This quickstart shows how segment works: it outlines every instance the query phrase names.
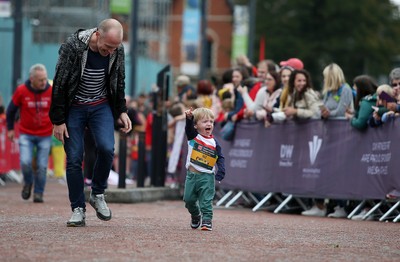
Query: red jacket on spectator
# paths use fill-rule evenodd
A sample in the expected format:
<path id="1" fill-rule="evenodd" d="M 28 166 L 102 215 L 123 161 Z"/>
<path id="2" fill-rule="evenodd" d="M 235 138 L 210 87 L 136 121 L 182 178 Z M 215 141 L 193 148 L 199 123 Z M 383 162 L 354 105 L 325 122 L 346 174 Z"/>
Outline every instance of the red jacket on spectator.
<path id="1" fill-rule="evenodd" d="M 19 129 L 21 133 L 36 136 L 51 136 L 53 131 L 53 126 L 50 120 L 49 116 L 52 94 L 52 87 L 49 83 L 44 90 L 36 90 L 31 87 L 29 79 L 23 84 L 19 85 L 13 95 L 7 110 L 7 126 L 8 130 L 13 130 L 16 113 L 19 108 L 20 114 L 20 124 Z"/>

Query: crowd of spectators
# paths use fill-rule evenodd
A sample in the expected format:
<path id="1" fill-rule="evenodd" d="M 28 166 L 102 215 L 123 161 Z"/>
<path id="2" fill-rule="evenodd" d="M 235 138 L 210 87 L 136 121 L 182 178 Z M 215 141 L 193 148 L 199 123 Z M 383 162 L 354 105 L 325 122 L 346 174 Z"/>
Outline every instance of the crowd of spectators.
<path id="1" fill-rule="evenodd" d="M 321 73 L 324 79 L 321 87 L 312 86 L 312 79 L 303 62 L 297 58 L 290 58 L 277 64 L 269 59 L 258 62 L 256 66 L 252 65 L 245 56 L 239 56 L 233 66 L 218 77 L 210 79 L 195 79 L 185 75 L 178 75 L 174 82 L 175 89 L 173 95 L 166 104 L 168 112 L 168 148 L 176 153 L 168 155 L 173 156 L 180 151 L 182 143 L 182 128 L 185 109 L 191 108 L 204 107 L 210 108 L 216 116 L 215 125 L 223 126 L 230 122 L 237 123 L 244 120 L 249 121 L 260 121 L 264 123 L 265 127 L 288 120 L 307 119 L 348 119 L 350 124 L 356 129 L 360 130 L 381 125 L 395 117 L 400 108 L 397 102 L 400 98 L 400 68 L 395 68 L 389 75 L 389 82 L 378 87 L 378 82 L 370 75 L 359 75 L 350 82 L 346 81 L 344 72 L 338 64 L 334 63 L 328 64 Z M 311 199 L 310 209 L 302 212 L 303 215 L 314 216 L 325 216 L 338 218 L 347 216 L 349 201 L 336 199 Z M 152 101 L 148 95 L 141 95 L 136 101 L 135 108 L 143 121 L 143 129 L 146 134 L 146 149 L 150 151 L 151 143 L 151 114 Z M 175 185 L 177 181 L 176 175 L 180 167 L 179 162 L 175 160 L 169 163 L 166 181 L 166 185 Z M 133 162 L 137 161 L 137 135 L 133 137 L 131 147 Z M 133 167 L 129 173 L 133 179 L 136 174 L 137 170 Z M 365 211 L 358 216 L 354 216 L 356 220 L 364 215 Z M 152 163 L 148 153 L 146 162 Z M 152 168 L 149 163 L 148 169 Z M 393 99 L 388 100 L 388 96 Z"/>

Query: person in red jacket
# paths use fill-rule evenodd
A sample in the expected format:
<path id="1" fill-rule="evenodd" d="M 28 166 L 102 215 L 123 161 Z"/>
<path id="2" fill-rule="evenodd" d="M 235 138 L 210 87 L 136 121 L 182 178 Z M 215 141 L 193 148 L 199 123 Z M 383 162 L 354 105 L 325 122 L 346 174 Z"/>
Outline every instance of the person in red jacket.
<path id="1" fill-rule="evenodd" d="M 30 199 L 32 187 L 34 183 L 34 191 L 33 202 L 39 203 L 43 202 L 43 194 L 45 187 L 49 153 L 51 148 L 51 139 L 53 126 L 49 118 L 49 111 L 51 103 L 52 87 L 48 82 L 47 75 L 47 71 L 44 65 L 40 64 L 35 64 L 30 68 L 29 79 L 23 84 L 19 85 L 14 93 L 8 106 L 6 116 L 7 122 L 8 138 L 12 140 L 15 138 L 14 125 L 18 108 L 20 112 L 19 127 L 19 139 L 20 161 L 21 169 L 24 180 L 24 185 L 21 195 L 24 200 Z M 36 156 L 36 168 L 33 168 L 32 162 L 34 151 Z"/>

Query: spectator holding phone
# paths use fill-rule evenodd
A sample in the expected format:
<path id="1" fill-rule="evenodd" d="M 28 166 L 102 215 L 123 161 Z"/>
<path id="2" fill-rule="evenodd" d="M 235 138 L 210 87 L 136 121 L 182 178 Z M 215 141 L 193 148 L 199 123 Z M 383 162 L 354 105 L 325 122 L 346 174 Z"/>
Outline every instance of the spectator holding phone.
<path id="1" fill-rule="evenodd" d="M 371 77 L 367 75 L 361 75 L 354 78 L 354 87 L 357 92 L 355 103 L 355 112 L 354 116 L 348 112 L 346 112 L 346 118 L 351 119 L 351 126 L 359 130 L 365 130 L 368 126 L 368 122 L 373 112 L 372 106 L 376 106 L 377 100 L 377 96 L 376 91 L 378 86 L 375 80 Z"/>

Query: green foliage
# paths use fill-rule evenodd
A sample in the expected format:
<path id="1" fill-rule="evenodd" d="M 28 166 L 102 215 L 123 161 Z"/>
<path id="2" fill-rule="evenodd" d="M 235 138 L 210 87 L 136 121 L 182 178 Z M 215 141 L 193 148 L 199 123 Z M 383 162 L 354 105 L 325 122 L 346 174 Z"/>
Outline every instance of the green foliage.
<path id="1" fill-rule="evenodd" d="M 374 77 L 387 76 L 396 63 L 395 59 L 400 53 L 400 16 L 398 8 L 388 0 L 266 0 L 262 1 L 258 0 L 257 5 L 256 21 L 255 54 L 258 59 L 259 39 L 264 35 L 266 44 L 265 54 L 267 59 L 271 59 L 277 62 L 293 57 L 299 57 L 304 63 L 306 68 L 311 74 L 317 89 L 321 87 L 323 68 L 330 63 L 334 62 L 341 66 L 346 76 L 347 81 L 351 84 L 354 77 L 361 74 L 369 74 Z"/>

